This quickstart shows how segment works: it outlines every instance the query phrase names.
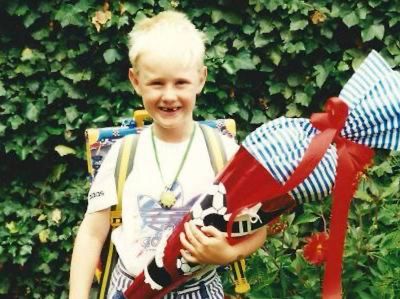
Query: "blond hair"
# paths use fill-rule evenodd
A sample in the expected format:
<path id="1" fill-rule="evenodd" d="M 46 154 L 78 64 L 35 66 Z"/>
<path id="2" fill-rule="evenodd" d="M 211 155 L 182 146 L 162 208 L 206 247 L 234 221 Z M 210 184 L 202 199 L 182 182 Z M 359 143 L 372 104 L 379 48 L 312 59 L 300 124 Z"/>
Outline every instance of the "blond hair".
<path id="1" fill-rule="evenodd" d="M 194 63 L 203 67 L 205 51 L 205 34 L 197 29 L 184 13 L 173 11 L 164 11 L 153 17 L 144 19 L 137 23 L 129 35 L 129 58 L 133 68 L 137 70 L 137 67 L 140 56 L 147 51 L 152 50 L 156 50 L 166 56 L 173 55 L 181 60 L 183 64 L 189 65 Z"/>

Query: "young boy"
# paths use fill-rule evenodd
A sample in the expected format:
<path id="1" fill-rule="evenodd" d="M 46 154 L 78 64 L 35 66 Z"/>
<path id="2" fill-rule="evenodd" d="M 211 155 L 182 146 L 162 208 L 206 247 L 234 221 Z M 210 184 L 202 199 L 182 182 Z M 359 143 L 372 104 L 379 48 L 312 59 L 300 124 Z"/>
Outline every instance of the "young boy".
<path id="1" fill-rule="evenodd" d="M 152 125 L 141 133 L 137 147 L 133 169 L 126 181 L 123 197 L 122 225 L 113 231 L 112 238 L 119 256 L 119 260 L 112 274 L 108 298 L 112 298 L 124 291 L 154 255 L 155 249 L 160 241 L 163 231 L 177 224 L 184 214 L 190 210 L 195 196 L 208 190 L 214 179 L 214 174 L 203 135 L 199 126 L 192 118 L 197 95 L 201 92 L 206 80 L 207 70 L 203 63 L 205 50 L 203 34 L 181 13 L 169 11 L 137 23 L 130 35 L 130 48 L 129 55 L 132 67 L 129 71 L 129 78 L 135 90 L 142 98 L 144 107 L 153 119 Z M 101 167 L 91 188 L 87 212 L 77 234 L 71 264 L 70 287 L 70 299 L 88 298 L 97 261 L 110 226 L 110 207 L 117 203 L 114 176 L 115 165 L 120 145 L 119 140 L 111 149 Z M 181 239 L 183 248 L 182 255 L 189 262 L 205 264 L 227 264 L 241 257 L 249 255 L 265 242 L 265 230 L 261 229 L 251 236 L 247 242 L 232 246 L 227 241 L 224 234 L 211 226 L 200 230 L 193 226 L 187 225 Z M 223 298 L 222 283 L 214 270 L 188 282 L 177 290 L 167 295 L 168 298 L 177 298 L 184 295 L 188 298 L 201 298 L 205 291 L 210 298 Z M 238 148 L 234 141 L 221 135 L 228 157 L 232 156 Z M 93 192 L 102 196 L 90 197 Z"/>

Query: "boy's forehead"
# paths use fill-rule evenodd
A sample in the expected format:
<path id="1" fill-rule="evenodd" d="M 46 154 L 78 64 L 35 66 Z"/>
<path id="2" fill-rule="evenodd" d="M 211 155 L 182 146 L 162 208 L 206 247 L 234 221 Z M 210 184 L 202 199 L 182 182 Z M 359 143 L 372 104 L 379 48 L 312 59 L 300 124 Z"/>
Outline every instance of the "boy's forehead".
<path id="1" fill-rule="evenodd" d="M 178 73 L 197 72 L 202 64 L 191 57 L 182 57 L 182 55 L 179 51 L 175 52 L 158 50 L 149 50 L 139 56 L 137 60 L 136 67 L 137 69 L 142 75 L 151 76 L 159 75 L 165 73 Z"/>

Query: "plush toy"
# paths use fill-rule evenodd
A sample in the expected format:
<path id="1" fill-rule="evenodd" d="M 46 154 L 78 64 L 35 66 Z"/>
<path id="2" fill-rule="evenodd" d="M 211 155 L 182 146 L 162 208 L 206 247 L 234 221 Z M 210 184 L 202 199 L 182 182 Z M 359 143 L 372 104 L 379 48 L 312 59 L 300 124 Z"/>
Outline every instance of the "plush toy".
<path id="1" fill-rule="evenodd" d="M 323 298 L 341 298 L 341 263 L 350 202 L 357 186 L 359 175 L 371 162 L 373 155 L 373 148 L 400 150 L 400 75 L 391 69 L 377 52 L 372 51 L 346 84 L 337 98 L 330 98 L 326 103 L 325 112 L 313 114 L 310 119 L 281 117 L 263 125 L 247 136 L 237 153 L 215 180 L 208 192 L 199 196 L 191 211 L 173 231 L 166 232 L 154 259 L 134 281 L 124 294 L 126 298 L 160 298 L 196 274 L 209 268 L 205 266 L 189 264 L 180 254 L 181 245 L 179 235 L 185 222 L 190 221 L 199 226 L 212 225 L 225 232 L 230 242 L 241 242 L 250 234 L 298 204 L 312 201 L 316 203 L 332 192 L 333 200 L 327 256 L 323 286 Z"/>

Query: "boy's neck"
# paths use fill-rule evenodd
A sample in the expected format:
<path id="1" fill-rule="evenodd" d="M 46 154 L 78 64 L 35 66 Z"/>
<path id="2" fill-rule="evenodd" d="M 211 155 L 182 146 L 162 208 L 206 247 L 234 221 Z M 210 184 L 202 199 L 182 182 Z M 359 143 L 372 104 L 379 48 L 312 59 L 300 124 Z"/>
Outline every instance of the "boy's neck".
<path id="1" fill-rule="evenodd" d="M 155 124 L 153 124 L 154 128 L 154 135 L 159 139 L 165 142 L 173 143 L 177 143 L 182 142 L 188 139 L 192 133 L 193 127 L 196 123 L 192 120 L 187 124 L 183 125 L 177 128 L 164 128 Z"/>

